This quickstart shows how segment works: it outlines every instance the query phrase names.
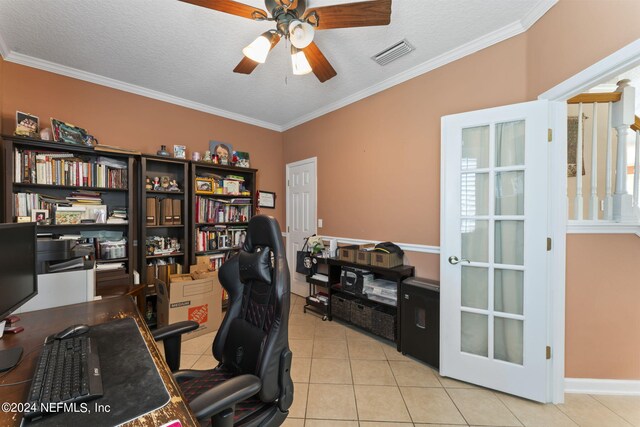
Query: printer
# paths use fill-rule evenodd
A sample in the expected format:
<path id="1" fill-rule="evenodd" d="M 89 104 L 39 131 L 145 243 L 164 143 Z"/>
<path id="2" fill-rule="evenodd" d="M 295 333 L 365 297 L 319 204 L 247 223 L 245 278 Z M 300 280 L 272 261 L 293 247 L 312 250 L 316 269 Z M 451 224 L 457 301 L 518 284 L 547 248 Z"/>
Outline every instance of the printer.
<path id="1" fill-rule="evenodd" d="M 95 261 L 88 261 L 84 259 L 87 254 L 86 247 L 76 245 L 76 240 L 44 238 L 37 238 L 37 254 L 38 294 L 19 309 L 16 313 L 32 311 L 95 300 Z"/>

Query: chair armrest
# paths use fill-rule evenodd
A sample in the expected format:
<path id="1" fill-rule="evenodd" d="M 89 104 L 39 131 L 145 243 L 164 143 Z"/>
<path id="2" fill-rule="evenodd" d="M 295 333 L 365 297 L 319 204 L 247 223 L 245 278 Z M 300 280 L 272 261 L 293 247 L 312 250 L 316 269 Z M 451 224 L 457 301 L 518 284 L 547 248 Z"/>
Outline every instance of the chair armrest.
<path id="1" fill-rule="evenodd" d="M 165 354 L 165 359 L 171 371 L 174 372 L 178 370 L 180 365 L 181 340 L 181 336 L 186 333 L 196 330 L 200 325 L 194 321 L 183 321 L 163 327 L 159 328 L 152 332 L 153 338 L 157 341 L 162 341 L 164 346 Z"/>
<path id="2" fill-rule="evenodd" d="M 203 420 L 208 419 L 226 409 L 232 407 L 236 404 L 258 393 L 262 387 L 262 381 L 257 376 L 246 374 L 229 379 L 201 394 L 189 402 L 189 405 L 198 420 Z"/>
<path id="3" fill-rule="evenodd" d="M 198 328 L 199 324 L 194 321 L 183 321 L 155 329 L 152 333 L 153 338 L 157 341 L 162 341 L 169 338 L 176 336 L 180 336 L 188 332 L 190 332 Z"/>

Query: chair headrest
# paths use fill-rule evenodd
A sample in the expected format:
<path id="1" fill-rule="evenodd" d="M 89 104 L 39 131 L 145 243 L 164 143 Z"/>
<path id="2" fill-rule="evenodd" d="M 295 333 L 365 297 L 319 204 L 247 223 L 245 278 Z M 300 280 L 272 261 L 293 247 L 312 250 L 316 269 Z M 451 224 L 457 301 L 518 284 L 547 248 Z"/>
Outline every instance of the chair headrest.
<path id="1" fill-rule="evenodd" d="M 255 280 L 270 285 L 272 281 L 272 274 L 271 251 L 269 247 L 258 247 L 254 248 L 254 252 L 248 252 L 244 250 L 241 250 L 239 256 L 240 281 L 244 283 Z"/>

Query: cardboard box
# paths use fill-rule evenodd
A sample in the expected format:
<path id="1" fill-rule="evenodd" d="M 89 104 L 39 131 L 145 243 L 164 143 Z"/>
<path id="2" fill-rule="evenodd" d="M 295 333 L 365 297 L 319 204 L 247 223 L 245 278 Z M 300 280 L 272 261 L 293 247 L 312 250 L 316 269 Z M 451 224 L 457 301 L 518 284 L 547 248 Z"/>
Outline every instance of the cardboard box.
<path id="1" fill-rule="evenodd" d="M 221 286 L 218 280 L 217 272 L 197 272 L 190 274 L 170 275 L 169 286 L 161 281 L 157 281 L 157 310 L 159 327 L 185 320 L 194 320 L 200 324 L 198 329 L 182 336 L 183 341 L 217 330 L 222 322 Z"/>

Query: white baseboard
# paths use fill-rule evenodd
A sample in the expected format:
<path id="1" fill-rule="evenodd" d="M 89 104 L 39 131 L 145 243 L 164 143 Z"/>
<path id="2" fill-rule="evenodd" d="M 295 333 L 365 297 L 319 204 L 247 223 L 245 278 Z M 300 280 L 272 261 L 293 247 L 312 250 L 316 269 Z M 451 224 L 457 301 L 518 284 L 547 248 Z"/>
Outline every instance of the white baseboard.
<path id="1" fill-rule="evenodd" d="M 623 380 L 601 379 L 566 378 L 565 378 L 565 393 L 588 394 L 611 395 L 629 395 L 640 396 L 640 380 Z"/>

